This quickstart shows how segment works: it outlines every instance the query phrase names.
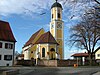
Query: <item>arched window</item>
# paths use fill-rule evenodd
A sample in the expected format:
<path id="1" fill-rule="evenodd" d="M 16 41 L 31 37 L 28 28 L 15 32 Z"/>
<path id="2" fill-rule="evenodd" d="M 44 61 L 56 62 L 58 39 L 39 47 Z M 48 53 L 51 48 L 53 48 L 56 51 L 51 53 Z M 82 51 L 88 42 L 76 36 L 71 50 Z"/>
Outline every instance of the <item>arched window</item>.
<path id="1" fill-rule="evenodd" d="M 52 15 L 52 20 L 53 18 L 53 13 Z"/>
<path id="2" fill-rule="evenodd" d="M 61 17 L 59 12 L 58 14 L 58 18 L 60 18 Z"/>
<path id="3" fill-rule="evenodd" d="M 53 48 L 51 48 L 50 52 L 51 50 L 51 60 L 54 60 L 55 59 L 55 55 L 54 52 L 55 54 L 55 49 Z"/>
<path id="4" fill-rule="evenodd" d="M 42 48 L 42 57 L 45 57 L 45 48 Z"/>
<path id="5" fill-rule="evenodd" d="M 52 47 L 50 51 L 55 51 L 54 47 L 53 49 Z"/>

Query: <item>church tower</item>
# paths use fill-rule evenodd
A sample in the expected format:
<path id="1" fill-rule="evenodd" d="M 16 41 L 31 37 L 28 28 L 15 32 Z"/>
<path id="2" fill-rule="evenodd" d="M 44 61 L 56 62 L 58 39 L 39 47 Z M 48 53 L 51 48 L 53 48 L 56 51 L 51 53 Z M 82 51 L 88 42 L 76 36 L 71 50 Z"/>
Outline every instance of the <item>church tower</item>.
<path id="1" fill-rule="evenodd" d="M 57 2 L 57 0 L 56 1 L 52 6 L 51 9 L 51 18 L 50 27 L 50 31 L 53 36 L 56 40 L 59 45 L 58 45 L 56 53 L 57 51 L 58 54 L 60 59 L 63 59 L 64 57 L 64 32 L 63 34 L 64 30 L 64 24 L 63 26 L 64 22 L 62 20 L 62 11 L 63 9 L 61 4 Z"/>

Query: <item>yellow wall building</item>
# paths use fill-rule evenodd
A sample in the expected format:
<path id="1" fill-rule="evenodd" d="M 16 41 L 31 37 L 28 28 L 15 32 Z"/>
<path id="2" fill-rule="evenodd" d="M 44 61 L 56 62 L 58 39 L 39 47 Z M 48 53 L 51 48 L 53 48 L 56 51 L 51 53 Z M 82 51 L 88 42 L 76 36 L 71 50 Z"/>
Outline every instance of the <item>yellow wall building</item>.
<path id="1" fill-rule="evenodd" d="M 57 46 L 58 52 L 60 56 L 60 59 L 63 59 L 64 57 L 64 34 L 63 29 L 64 31 L 64 25 L 63 27 L 64 22 L 62 20 L 62 8 L 61 4 L 56 1 L 52 6 L 51 9 L 51 18 L 50 27 L 50 31 L 54 38 L 55 38 L 59 45 Z"/>
<path id="2" fill-rule="evenodd" d="M 40 40 L 36 40 L 38 41 L 34 44 L 37 44 L 37 50 L 38 58 L 43 59 L 58 59 L 57 55 L 56 57 L 57 53 L 57 46 L 58 44 L 50 32 L 47 32 L 43 34 L 39 39 Z"/>
<path id="3" fill-rule="evenodd" d="M 41 29 L 32 35 L 31 37 L 26 43 L 22 49 L 23 51 L 24 56 L 24 60 L 28 60 L 40 58 L 38 59 L 63 59 L 64 57 L 64 36 L 63 32 L 64 28 L 62 18 L 62 8 L 61 4 L 56 1 L 52 6 L 51 9 L 51 18 L 50 27 L 50 31 L 46 32 L 43 30 L 45 29 Z"/>
<path id="4" fill-rule="evenodd" d="M 45 33 L 44 29 L 43 28 L 41 29 L 32 35 L 28 41 L 27 41 L 22 49 L 22 51 L 24 55 L 24 60 L 29 60 L 33 58 L 36 58 L 36 55 L 37 45 L 35 45 L 35 42 L 39 39 L 41 35 Z"/>
<path id="5" fill-rule="evenodd" d="M 98 60 L 100 60 L 100 47 L 96 49 L 95 52 L 95 59 Z M 99 62 L 100 62 L 100 61 L 99 61 Z"/>

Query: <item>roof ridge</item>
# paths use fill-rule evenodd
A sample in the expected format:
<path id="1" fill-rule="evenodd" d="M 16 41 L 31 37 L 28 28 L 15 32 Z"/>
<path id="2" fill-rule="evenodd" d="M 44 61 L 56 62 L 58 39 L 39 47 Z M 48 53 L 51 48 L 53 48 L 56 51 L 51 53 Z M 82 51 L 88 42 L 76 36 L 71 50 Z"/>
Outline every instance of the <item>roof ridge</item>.
<path id="1" fill-rule="evenodd" d="M 16 42 L 16 40 L 14 36 L 11 28 L 9 22 L 1 21 L 0 19 L 0 37 L 1 35 L 0 40 L 7 41 Z M 5 32 L 6 32 L 6 33 L 5 34 Z"/>
<path id="2" fill-rule="evenodd" d="M 9 23 L 6 21 L 0 20 L 0 22 Z"/>
<path id="3" fill-rule="evenodd" d="M 50 30 L 49 32 L 49 35 L 48 42 L 50 38 Z"/>
<path id="4" fill-rule="evenodd" d="M 38 35 L 39 33 L 42 29 L 45 30 L 42 28 L 36 32 L 38 32 Z M 36 34 L 36 36 L 37 36 L 37 35 Z"/>
<path id="5" fill-rule="evenodd" d="M 49 43 L 50 35 L 50 31 L 46 32 L 48 33 L 48 38 L 47 39 Z"/>
<path id="6" fill-rule="evenodd" d="M 57 42 L 50 32 L 49 30 L 48 32 L 47 32 L 40 36 L 40 37 L 36 42 L 35 44 L 38 44 L 41 43 L 39 44 L 44 43 L 48 43 L 55 44 L 59 44 Z"/>
<path id="7" fill-rule="evenodd" d="M 28 41 L 25 43 L 24 47 L 30 45 L 28 44 L 32 44 L 32 43 L 36 37 L 37 37 L 39 33 L 43 28 L 40 29 L 36 32 L 32 34 Z"/>

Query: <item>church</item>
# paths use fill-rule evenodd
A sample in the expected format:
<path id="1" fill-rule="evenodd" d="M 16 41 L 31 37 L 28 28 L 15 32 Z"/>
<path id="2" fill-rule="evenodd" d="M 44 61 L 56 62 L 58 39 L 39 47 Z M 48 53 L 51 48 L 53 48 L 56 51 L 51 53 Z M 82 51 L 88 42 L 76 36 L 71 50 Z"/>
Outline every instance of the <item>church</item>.
<path id="1" fill-rule="evenodd" d="M 64 22 L 62 20 L 62 11 L 63 9 L 61 4 L 57 2 L 57 0 L 56 1 L 51 7 L 51 18 L 50 27 L 50 31 L 46 32 L 45 32 L 43 28 L 42 28 L 33 34 L 30 38 L 25 44 L 22 49 L 22 52 L 24 56 L 24 60 L 39 59 L 44 59 L 53 60 L 60 59 L 64 59 Z"/>

